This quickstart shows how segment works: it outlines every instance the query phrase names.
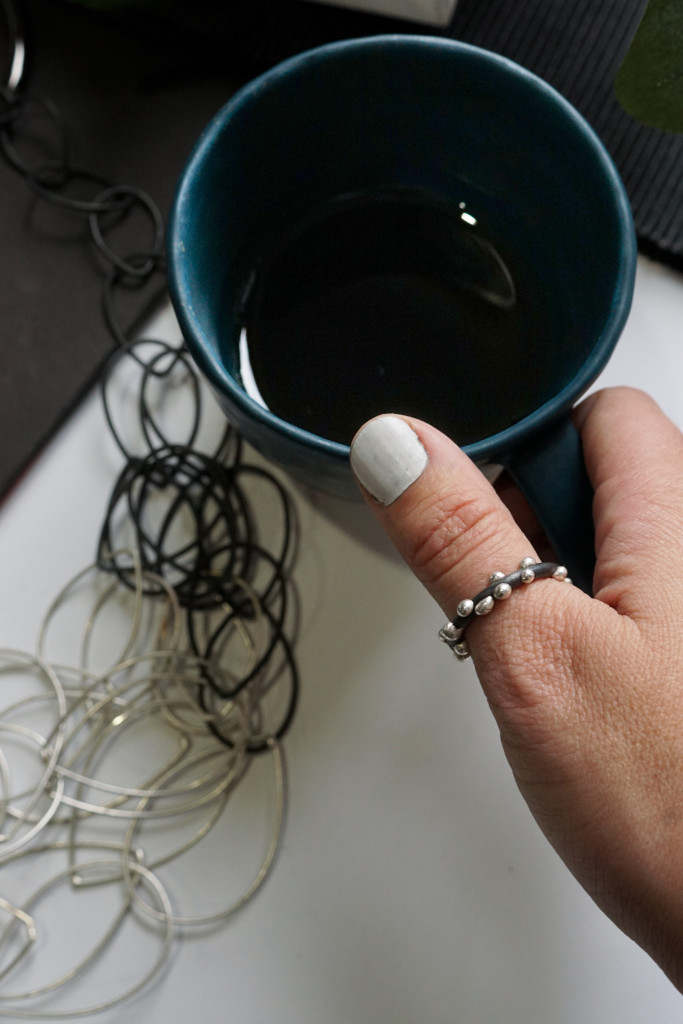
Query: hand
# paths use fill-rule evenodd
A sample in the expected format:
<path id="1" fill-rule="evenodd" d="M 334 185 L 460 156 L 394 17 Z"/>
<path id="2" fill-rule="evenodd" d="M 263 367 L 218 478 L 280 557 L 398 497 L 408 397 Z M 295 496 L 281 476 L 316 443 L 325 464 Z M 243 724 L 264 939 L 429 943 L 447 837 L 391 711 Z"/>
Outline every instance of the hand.
<path id="1" fill-rule="evenodd" d="M 551 579 L 534 581 L 467 627 L 467 637 L 481 685 L 498 724 L 504 749 L 522 794 L 547 838 L 597 904 L 654 958 L 683 992 L 683 471 L 683 436 L 646 395 L 630 389 L 611 389 L 589 397 L 575 412 L 593 490 L 597 559 L 593 599 L 567 583 Z M 523 503 L 517 501 L 519 524 L 475 465 L 446 437 L 420 420 L 388 415 L 371 421 L 358 432 L 352 446 L 352 466 L 380 523 L 414 572 L 451 620 L 461 599 L 481 591 L 493 570 L 511 572 L 525 555 L 538 556 L 538 530 Z M 444 671 L 459 672 L 454 659 Z M 449 652 L 435 647 L 435 658 Z"/>

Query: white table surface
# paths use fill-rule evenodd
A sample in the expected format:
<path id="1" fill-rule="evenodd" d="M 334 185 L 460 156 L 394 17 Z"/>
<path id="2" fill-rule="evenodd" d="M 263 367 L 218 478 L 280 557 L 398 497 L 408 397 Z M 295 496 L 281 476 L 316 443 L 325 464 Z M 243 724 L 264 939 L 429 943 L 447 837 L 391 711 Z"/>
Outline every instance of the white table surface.
<path id="1" fill-rule="evenodd" d="M 472 667 L 456 665 L 435 637 L 443 616 L 396 557 L 365 508 L 294 489 L 302 529 L 300 554 L 295 574 L 302 606 L 302 626 L 297 651 L 303 685 L 298 715 L 285 743 L 290 790 L 285 835 L 273 873 L 254 901 L 226 926 L 178 942 L 167 969 L 141 997 L 96 1019 L 144 1021 L 153 1024 L 286 1021 L 295 1024 L 488 1024 L 667 1024 L 683 1018 L 683 1000 L 652 962 L 595 908 L 543 839 L 515 787 Z M 0 645 L 33 649 L 37 624 L 50 599 L 72 574 L 92 559 L 104 505 L 119 464 L 106 430 L 96 394 L 81 407 L 0 508 Z M 632 315 L 600 384 L 626 383 L 645 388 L 683 427 L 683 277 L 641 258 Z M 230 877 L 219 843 L 202 851 L 209 885 Z M 73 1006 L 97 1001 L 96 984 L 85 977 L 71 993 Z M 75 904 L 65 924 L 67 938 L 82 929 L 85 911 Z M 197 875 L 186 891 L 174 895 L 197 897 Z"/>

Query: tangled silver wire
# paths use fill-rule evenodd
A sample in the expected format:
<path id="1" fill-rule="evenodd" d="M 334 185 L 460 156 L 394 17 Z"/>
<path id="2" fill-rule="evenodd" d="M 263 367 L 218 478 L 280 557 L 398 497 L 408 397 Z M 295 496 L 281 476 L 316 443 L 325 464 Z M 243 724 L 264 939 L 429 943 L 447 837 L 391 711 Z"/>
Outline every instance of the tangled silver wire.
<path id="1" fill-rule="evenodd" d="M 291 642 L 296 616 L 292 609 L 293 520 L 289 496 L 273 473 L 246 461 L 241 440 L 228 425 L 208 452 L 201 444 L 203 390 L 183 344 L 130 337 L 117 312 L 117 293 L 134 291 L 164 273 L 162 217 L 149 196 L 138 188 L 112 184 L 71 159 L 65 126 L 51 101 L 23 92 L 24 41 L 13 0 L 0 0 L 11 43 L 9 70 L 0 80 L 0 153 L 33 193 L 86 222 L 104 270 L 103 315 L 117 349 L 102 373 L 103 412 L 124 463 L 106 506 L 94 562 L 76 574 L 50 603 L 38 627 L 34 651 L 0 650 L 0 1016 L 28 1019 L 74 1019 L 116 1007 L 137 995 L 161 974 L 179 936 L 227 921 L 258 892 L 275 862 L 285 811 L 285 773 L 282 741 L 294 718 L 300 682 Z M 256 772 L 260 784 L 261 843 L 245 841 L 252 872 L 225 872 L 225 895 L 199 887 L 194 906 L 178 902 L 196 880 L 196 853 L 206 843 L 227 841 L 241 820 L 232 808 L 246 778 Z M 54 941 L 55 919 L 69 921 L 72 901 L 96 893 L 105 898 L 109 919 L 78 953 Z M 116 254 L 107 236 L 127 215 L 142 213 L 152 228 L 152 242 L 131 254 Z M 79 982 L 99 970 L 104 996 L 95 1003 L 78 1006 Z M 149 962 L 123 965 L 121 957 L 136 930 Z M 178 417 L 174 404 L 179 395 L 189 414 Z M 24 152 L 22 130 L 31 141 L 32 162 Z M 262 766 L 270 764 L 271 783 L 265 784 Z M 112 650 L 112 638 L 124 636 L 119 650 Z M 70 962 L 57 970 L 57 952 Z M 126 977 L 125 991 L 117 991 L 118 978 Z"/>
<path id="2" fill-rule="evenodd" d="M 0 909 L 4 922 L 0 935 L 0 1015 L 16 1017 L 68 1019 L 112 1008 L 139 992 L 160 972 L 179 933 L 227 920 L 255 894 L 269 873 L 277 851 L 284 813 L 284 765 L 280 741 L 264 732 L 248 688 L 206 710 L 200 694 L 217 680 L 227 689 L 234 685 L 234 665 L 248 672 L 258 660 L 263 641 L 263 622 L 258 609 L 251 626 L 234 625 L 236 650 L 229 660 L 198 657 L 187 647 L 184 616 L 173 587 L 142 568 L 135 550 L 112 553 L 131 573 L 126 583 L 94 564 L 79 572 L 53 600 L 41 623 L 34 653 L 0 648 L 0 676 L 5 694 L 11 695 L 0 711 L 0 786 L 0 869 L 6 880 L 8 866 L 29 858 L 34 866 L 28 878 L 41 880 L 29 893 L 8 892 L 3 884 Z M 235 791 L 257 754 L 252 740 L 257 734 L 272 763 L 272 795 L 264 803 L 270 806 L 270 836 L 260 864 L 242 893 L 203 913 L 177 906 L 161 876 L 162 869 L 184 857 L 221 823 Z M 121 905 L 105 932 L 81 960 L 57 977 L 23 989 L 6 988 L 27 960 L 41 954 L 49 968 L 54 953 L 41 931 L 40 903 L 46 895 L 65 881 L 72 891 L 92 886 L 115 888 Z M 55 1010 L 50 1001 L 59 990 L 74 983 L 111 946 L 126 921 L 153 923 L 159 947 L 149 966 L 128 989 L 94 1005 Z M 83 616 L 78 657 L 65 664 L 50 655 L 50 643 L 66 610 Z M 95 664 L 96 653 L 104 656 L 114 625 L 129 624 L 121 651 Z M 149 585 L 159 589 L 164 596 L 145 596 Z M 62 864 L 54 869 L 54 854 L 61 854 Z M 154 842 L 146 848 L 147 832 Z M 115 963 L 107 968 L 115 976 Z"/>

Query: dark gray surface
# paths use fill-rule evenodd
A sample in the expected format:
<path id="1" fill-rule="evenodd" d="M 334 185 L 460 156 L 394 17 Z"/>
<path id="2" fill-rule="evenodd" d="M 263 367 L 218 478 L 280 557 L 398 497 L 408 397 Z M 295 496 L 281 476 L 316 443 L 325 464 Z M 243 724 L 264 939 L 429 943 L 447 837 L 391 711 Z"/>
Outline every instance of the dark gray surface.
<path id="1" fill-rule="evenodd" d="M 25 90 L 53 100 L 71 130 L 73 159 L 111 181 L 144 188 L 167 214 L 177 177 L 200 130 L 241 81 L 230 64 L 205 74 L 189 61 L 186 40 L 179 34 L 97 16 L 57 0 L 30 0 L 26 8 L 30 63 Z M 34 196 L 16 173 L 0 159 L 0 494 L 4 493 L 90 386 L 113 346 L 100 309 L 104 265 L 90 240 L 84 218 L 71 216 Z M 147 307 L 153 291 L 124 293 L 119 304 L 125 322 L 131 322 Z M 139 215 L 132 226 L 131 246 L 150 243 L 150 223 Z"/>

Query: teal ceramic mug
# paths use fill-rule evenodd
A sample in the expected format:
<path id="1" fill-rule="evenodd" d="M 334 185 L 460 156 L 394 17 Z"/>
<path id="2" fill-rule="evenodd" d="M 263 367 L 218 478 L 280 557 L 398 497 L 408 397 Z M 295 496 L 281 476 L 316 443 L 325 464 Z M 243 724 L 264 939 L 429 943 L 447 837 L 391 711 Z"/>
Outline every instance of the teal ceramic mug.
<path id="1" fill-rule="evenodd" d="M 170 294 L 188 346 L 230 420 L 253 446 L 301 481 L 334 495 L 356 494 L 348 457 L 352 433 L 373 414 L 391 411 L 417 415 L 440 426 L 479 463 L 505 465 L 528 498 L 575 581 L 588 590 L 594 565 L 591 494 L 570 409 L 604 368 L 630 309 L 637 253 L 631 212 L 624 188 L 605 149 L 580 114 L 549 85 L 505 58 L 462 43 L 422 36 L 381 36 L 328 45 L 292 58 L 247 85 L 221 109 L 200 138 L 179 181 L 169 229 Z"/>

